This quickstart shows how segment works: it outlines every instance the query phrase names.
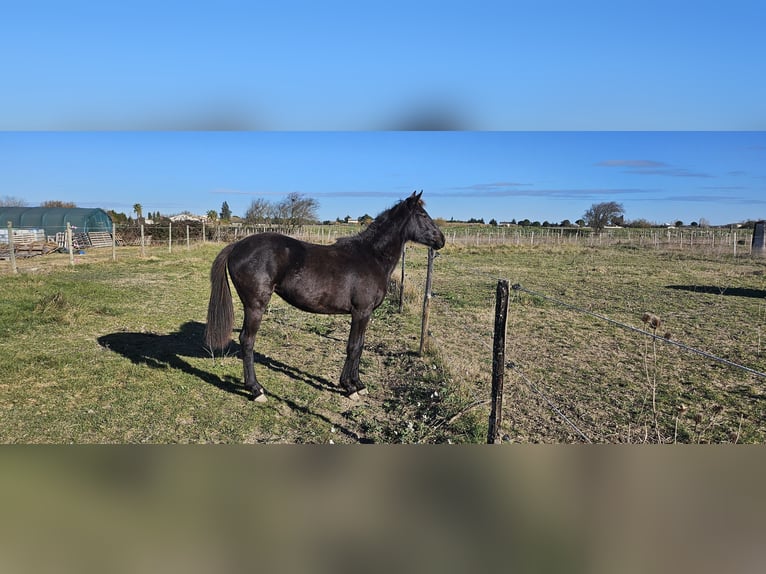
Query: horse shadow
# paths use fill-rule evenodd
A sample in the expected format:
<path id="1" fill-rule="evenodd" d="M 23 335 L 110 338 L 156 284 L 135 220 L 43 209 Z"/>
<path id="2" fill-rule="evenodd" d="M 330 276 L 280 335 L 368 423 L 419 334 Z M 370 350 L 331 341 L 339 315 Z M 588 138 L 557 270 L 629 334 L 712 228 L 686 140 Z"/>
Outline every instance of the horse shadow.
<path id="1" fill-rule="evenodd" d="M 212 353 L 203 344 L 205 324 L 192 321 L 181 325 L 178 331 L 166 335 L 142 332 L 115 332 L 98 337 L 97 341 L 103 348 L 119 354 L 136 364 L 158 369 L 173 369 L 181 371 L 227 392 L 249 398 L 253 396 L 237 377 L 229 375 L 222 377 L 193 365 L 185 359 L 190 358 L 212 358 Z M 283 374 L 296 381 L 308 384 L 319 390 L 343 394 L 341 389 L 326 379 L 306 372 L 255 351 L 254 359 L 257 364 L 279 373 Z M 292 410 L 318 417 L 333 425 L 349 437 L 362 441 L 356 433 L 339 425 L 321 414 L 310 412 L 308 408 L 300 405 L 289 399 L 269 392 L 268 395 L 284 403 Z M 232 342 L 224 351 L 225 355 L 241 354 L 240 344 Z"/>
<path id="2" fill-rule="evenodd" d="M 709 294 L 725 296 L 734 296 L 754 298 L 766 298 L 766 290 L 740 287 L 723 287 L 704 285 L 667 285 L 666 288 L 676 290 L 688 291 L 694 293 Z"/>

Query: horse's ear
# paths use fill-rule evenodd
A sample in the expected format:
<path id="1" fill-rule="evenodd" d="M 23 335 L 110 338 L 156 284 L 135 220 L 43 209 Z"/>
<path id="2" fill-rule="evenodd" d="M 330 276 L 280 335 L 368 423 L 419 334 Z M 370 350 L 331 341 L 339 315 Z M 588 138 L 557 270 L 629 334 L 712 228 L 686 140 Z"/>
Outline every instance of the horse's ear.
<path id="1" fill-rule="evenodd" d="M 423 205 L 423 201 L 419 197 L 424 194 L 422 188 L 419 193 L 415 191 L 412 192 L 412 195 L 407 198 L 407 203 L 411 205 Z"/>

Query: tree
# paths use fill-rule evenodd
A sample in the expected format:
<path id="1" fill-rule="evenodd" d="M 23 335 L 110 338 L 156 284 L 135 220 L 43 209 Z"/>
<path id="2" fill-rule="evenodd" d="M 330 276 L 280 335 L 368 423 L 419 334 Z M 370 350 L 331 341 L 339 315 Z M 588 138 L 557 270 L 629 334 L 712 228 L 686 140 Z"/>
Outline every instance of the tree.
<path id="1" fill-rule="evenodd" d="M 683 221 L 679 220 L 675 222 L 675 227 L 679 228 L 682 227 L 683 227 Z"/>
<path id="2" fill-rule="evenodd" d="M 652 223 L 644 218 L 640 218 L 629 223 L 629 227 L 634 228 L 646 229 L 653 227 Z"/>
<path id="3" fill-rule="evenodd" d="M 138 219 L 140 221 L 143 215 L 143 208 L 141 204 L 140 203 L 136 203 L 133 207 L 133 211 L 135 212 Z"/>
<path id="4" fill-rule="evenodd" d="M 107 213 L 115 224 L 127 224 L 128 218 L 126 214 L 122 212 L 117 212 L 113 210 L 107 210 Z"/>
<path id="5" fill-rule="evenodd" d="M 207 213 L 207 218 L 212 222 L 216 222 L 218 219 L 218 213 L 214 210 L 210 209 Z"/>
<path id="6" fill-rule="evenodd" d="M 16 197 L 10 196 L 2 196 L 0 199 L 0 207 L 22 207 L 26 206 L 26 202 L 22 199 Z"/>
<path id="7" fill-rule="evenodd" d="M 230 220 L 232 215 L 231 211 L 227 202 L 225 200 L 222 204 L 220 214 L 220 219 L 226 221 Z"/>
<path id="8" fill-rule="evenodd" d="M 49 200 L 41 203 L 39 207 L 52 208 L 77 208 L 76 204 L 73 202 L 68 202 L 57 200 Z"/>
<path id="9" fill-rule="evenodd" d="M 271 216 L 272 206 L 268 201 L 262 198 L 258 198 L 253 200 L 245 213 L 245 221 L 250 224 L 265 223 Z"/>
<path id="10" fill-rule="evenodd" d="M 585 222 L 597 232 L 602 231 L 606 225 L 618 218 L 624 216 L 624 209 L 622 204 L 611 201 L 594 204 L 584 213 L 583 218 Z"/>
<path id="11" fill-rule="evenodd" d="M 293 227 L 317 221 L 317 212 L 319 205 L 315 199 L 305 196 L 296 192 L 292 192 L 282 201 L 277 204 L 276 209 L 280 223 L 288 225 Z"/>

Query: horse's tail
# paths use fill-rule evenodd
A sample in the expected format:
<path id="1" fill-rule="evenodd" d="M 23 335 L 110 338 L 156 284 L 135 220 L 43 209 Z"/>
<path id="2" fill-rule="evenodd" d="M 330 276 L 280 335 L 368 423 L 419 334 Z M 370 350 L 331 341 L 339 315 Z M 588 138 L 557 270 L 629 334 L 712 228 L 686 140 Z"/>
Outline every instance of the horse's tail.
<path id="1" fill-rule="evenodd" d="M 228 278 L 227 269 L 228 258 L 234 244 L 231 244 L 223 249 L 218 255 L 213 262 L 210 275 L 211 289 L 207 317 L 207 322 L 204 336 L 207 347 L 212 350 L 222 349 L 227 346 L 230 340 L 234 322 L 234 312 L 231 291 Z"/>

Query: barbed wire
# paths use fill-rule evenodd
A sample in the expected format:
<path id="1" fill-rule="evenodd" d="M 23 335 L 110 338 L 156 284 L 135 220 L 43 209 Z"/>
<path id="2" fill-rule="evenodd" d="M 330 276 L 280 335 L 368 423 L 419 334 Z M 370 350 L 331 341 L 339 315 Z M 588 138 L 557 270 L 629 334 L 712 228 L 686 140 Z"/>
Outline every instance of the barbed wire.
<path id="1" fill-rule="evenodd" d="M 766 379 L 766 373 L 721 357 L 712 354 L 706 351 L 692 347 L 683 343 L 621 322 L 588 310 L 557 299 L 553 297 L 525 288 L 518 283 L 511 286 L 514 291 L 522 291 L 532 295 L 552 302 L 580 313 L 582 313 L 610 323 L 624 329 L 639 333 L 643 335 L 670 345 L 673 345 L 682 349 L 715 361 Z"/>
<path id="2" fill-rule="evenodd" d="M 548 405 L 552 410 L 556 413 L 573 429 L 588 443 L 592 444 L 593 441 L 558 408 L 537 386 L 524 375 L 520 370 L 516 364 L 512 362 L 507 362 L 506 368 L 512 369 L 526 384 L 531 390 L 539 395 Z"/>

